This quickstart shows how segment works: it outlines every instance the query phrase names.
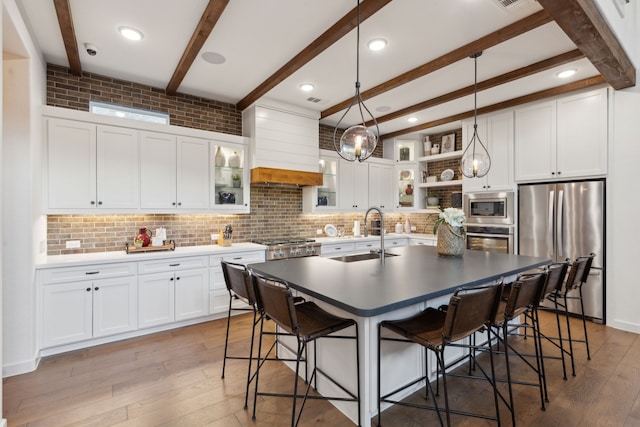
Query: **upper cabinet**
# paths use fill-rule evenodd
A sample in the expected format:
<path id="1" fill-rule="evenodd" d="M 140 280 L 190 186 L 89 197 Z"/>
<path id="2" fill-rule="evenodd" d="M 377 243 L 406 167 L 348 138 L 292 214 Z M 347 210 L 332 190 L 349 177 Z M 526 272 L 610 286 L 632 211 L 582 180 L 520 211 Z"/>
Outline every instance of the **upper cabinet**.
<path id="1" fill-rule="evenodd" d="M 249 178 L 247 140 L 242 137 L 198 130 L 119 119 L 70 110 L 46 107 L 45 121 L 47 134 L 46 145 L 45 206 L 48 213 L 89 213 L 101 210 L 112 213 L 146 212 L 151 213 L 198 212 L 219 211 L 239 213 L 249 212 Z M 215 161 L 216 150 L 224 156 L 224 165 L 218 166 Z M 124 123 L 114 127 L 112 123 Z"/>
<path id="2" fill-rule="evenodd" d="M 488 174 L 481 178 L 469 178 L 462 176 L 463 192 L 500 191 L 514 189 L 514 160 L 513 156 L 514 148 L 514 111 L 506 111 L 477 118 L 477 131 L 481 141 L 488 151 L 491 161 L 491 166 Z M 472 138 L 474 121 L 472 119 L 463 122 L 463 151 Z"/>
<path id="3" fill-rule="evenodd" d="M 338 203 L 339 201 L 339 184 L 338 180 L 339 174 L 339 165 L 340 157 L 335 151 L 329 150 L 320 150 L 320 158 L 318 168 L 319 172 L 323 174 L 323 184 L 320 186 L 306 186 L 302 188 L 303 194 L 303 213 L 334 212 L 339 209 Z"/>
<path id="4" fill-rule="evenodd" d="M 368 199 L 369 189 L 369 171 L 367 162 L 350 162 L 340 158 L 339 163 L 339 173 L 338 177 L 339 183 L 339 207 L 341 211 L 359 211 L 366 210 L 369 203 Z"/>
<path id="5" fill-rule="evenodd" d="M 516 182 L 556 179 L 565 179 L 604 176 L 607 172 L 607 89 L 603 88 L 528 106 L 516 110 L 515 155 Z"/>
<path id="6" fill-rule="evenodd" d="M 138 135 L 137 130 L 54 118 L 50 118 L 46 120 L 47 130 L 47 164 L 48 178 L 46 194 L 48 198 L 46 205 L 49 210 L 54 211 L 69 209 L 96 210 L 131 210 L 139 208 L 139 180 Z"/>
<path id="7" fill-rule="evenodd" d="M 392 212 L 394 209 L 394 193 L 393 189 L 394 177 L 394 166 L 392 161 L 381 159 L 368 158 L 368 165 L 369 182 L 368 195 L 368 206 L 376 206 L 387 212 Z"/>

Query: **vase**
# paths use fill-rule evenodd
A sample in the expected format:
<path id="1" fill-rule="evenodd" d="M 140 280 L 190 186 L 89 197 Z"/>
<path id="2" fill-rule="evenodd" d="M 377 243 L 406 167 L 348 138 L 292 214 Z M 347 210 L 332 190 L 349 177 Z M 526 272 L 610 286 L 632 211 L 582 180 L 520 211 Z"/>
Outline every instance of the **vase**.
<path id="1" fill-rule="evenodd" d="M 146 247 L 150 244 L 151 236 L 152 234 L 150 230 L 146 228 L 140 228 L 138 234 L 135 238 L 136 241 L 142 241 L 142 247 Z"/>
<path id="2" fill-rule="evenodd" d="M 464 248 L 464 233 L 462 227 L 453 227 L 445 222 L 439 225 L 437 232 L 437 254 L 444 256 L 462 256 Z"/>
<path id="3" fill-rule="evenodd" d="M 407 186 L 405 190 L 405 194 L 408 195 L 412 195 L 413 193 L 413 189 L 412 184 L 407 184 Z"/>
<path id="4" fill-rule="evenodd" d="M 240 166 L 240 157 L 237 152 L 238 151 L 234 151 L 233 154 L 230 155 L 228 159 L 228 166 L 234 168 L 239 168 Z"/>
<path id="5" fill-rule="evenodd" d="M 215 156 L 214 158 L 215 162 L 215 166 L 220 167 L 221 167 L 225 166 L 226 160 L 226 158 L 220 146 L 218 146 L 216 150 Z"/>

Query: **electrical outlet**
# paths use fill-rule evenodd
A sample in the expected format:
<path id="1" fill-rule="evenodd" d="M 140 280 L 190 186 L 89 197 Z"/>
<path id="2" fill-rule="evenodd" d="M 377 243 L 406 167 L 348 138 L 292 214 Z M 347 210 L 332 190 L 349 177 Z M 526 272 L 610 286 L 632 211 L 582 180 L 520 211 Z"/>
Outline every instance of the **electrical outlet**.
<path id="1" fill-rule="evenodd" d="M 211 233 L 211 241 L 217 241 L 219 237 L 219 233 Z"/>
<path id="2" fill-rule="evenodd" d="M 71 241 L 66 241 L 66 249 L 77 249 L 81 247 L 81 244 L 79 240 L 69 240 Z"/>
<path id="3" fill-rule="evenodd" d="M 416 226 L 412 226 L 410 227 L 411 231 L 416 231 L 417 230 Z"/>
<path id="4" fill-rule="evenodd" d="M 322 235 L 323 232 L 322 229 L 317 229 L 316 232 L 317 235 Z"/>

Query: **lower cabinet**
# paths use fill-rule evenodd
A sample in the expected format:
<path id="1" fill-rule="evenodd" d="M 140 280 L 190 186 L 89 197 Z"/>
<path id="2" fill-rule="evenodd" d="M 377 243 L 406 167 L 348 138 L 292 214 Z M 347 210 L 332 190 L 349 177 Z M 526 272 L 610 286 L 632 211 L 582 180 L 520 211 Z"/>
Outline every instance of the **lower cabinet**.
<path id="1" fill-rule="evenodd" d="M 216 255 L 211 255 L 209 259 L 210 269 L 209 300 L 210 314 L 227 313 L 229 306 L 229 295 L 224 278 L 221 265 L 222 260 L 238 264 L 248 265 L 247 264 L 264 262 L 266 258 L 264 249 L 255 251 L 228 253 Z M 234 308 L 250 308 L 237 298 L 233 303 Z"/>
<path id="2" fill-rule="evenodd" d="M 138 308 L 138 328 L 145 328 L 208 315 L 209 311 L 208 294 L 209 272 L 207 268 L 199 268 L 139 275 L 138 282 L 139 303 Z"/>
<path id="3" fill-rule="evenodd" d="M 410 240 L 410 245 L 413 246 L 420 245 L 433 246 L 437 246 L 437 238 L 434 236 L 433 238 L 429 238 L 411 237 Z"/>
<path id="4" fill-rule="evenodd" d="M 137 326 L 136 312 L 137 308 L 137 289 L 135 276 L 88 280 L 68 283 L 48 284 L 43 287 L 43 347 L 51 347 L 114 334 L 135 330 Z"/>

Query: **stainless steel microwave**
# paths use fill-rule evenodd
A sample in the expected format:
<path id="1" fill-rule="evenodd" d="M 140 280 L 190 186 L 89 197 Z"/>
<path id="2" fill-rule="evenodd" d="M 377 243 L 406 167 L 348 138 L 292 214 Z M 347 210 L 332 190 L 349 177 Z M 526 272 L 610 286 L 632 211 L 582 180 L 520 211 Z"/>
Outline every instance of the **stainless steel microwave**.
<path id="1" fill-rule="evenodd" d="M 463 195 L 463 209 L 467 219 L 467 223 L 474 224 L 500 224 L 513 225 L 515 221 L 514 214 L 514 192 L 503 192 L 467 193 Z"/>

